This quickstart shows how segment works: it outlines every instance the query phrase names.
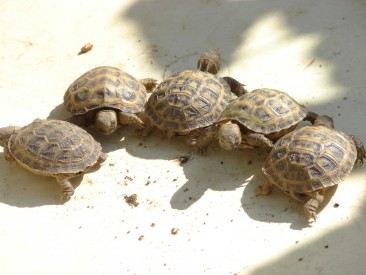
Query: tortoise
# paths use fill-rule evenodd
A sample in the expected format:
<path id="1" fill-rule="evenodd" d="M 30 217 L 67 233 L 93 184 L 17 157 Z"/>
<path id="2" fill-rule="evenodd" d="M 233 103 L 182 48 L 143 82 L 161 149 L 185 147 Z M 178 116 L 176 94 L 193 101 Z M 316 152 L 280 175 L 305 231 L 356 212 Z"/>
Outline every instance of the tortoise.
<path id="1" fill-rule="evenodd" d="M 68 121 L 80 126 L 93 124 L 102 133 L 108 135 L 116 131 L 120 125 L 132 125 L 138 129 L 142 129 L 144 125 L 140 118 L 136 114 L 142 111 L 147 99 L 147 90 L 153 89 L 156 85 L 156 81 L 150 78 L 146 78 L 138 81 L 133 76 L 118 68 L 110 66 L 100 66 L 92 69 L 82 75 L 78 78 L 69 86 L 64 95 L 64 105 L 67 111 L 73 115 Z"/>
<path id="2" fill-rule="evenodd" d="M 220 67 L 220 53 L 216 50 L 210 50 L 200 56 L 196 70 L 183 70 L 172 75 L 159 84 L 148 99 L 142 116 L 146 127 L 142 134 L 146 137 L 151 131 L 155 127 L 167 133 L 169 140 L 175 135 L 188 135 L 187 139 L 187 143 L 194 147 L 197 139 L 202 129 L 214 123 L 231 100 L 235 93 L 239 96 L 243 89 L 243 85 L 236 81 L 232 92 L 230 86 L 222 77 L 215 75 Z"/>
<path id="3" fill-rule="evenodd" d="M 39 175 L 55 177 L 62 189 L 62 194 L 61 199 L 68 200 L 74 193 L 74 189 L 69 180 L 70 178 L 81 174 L 97 163 L 101 163 L 105 161 L 106 155 L 102 152 L 100 143 L 95 141 L 93 137 L 80 127 L 65 121 L 57 120 L 45 120 L 37 119 L 26 126 L 22 127 L 11 126 L 0 128 L 0 146 L 4 147 L 4 153 L 5 159 L 9 161 L 16 160 L 21 166 L 34 173 Z"/>
<path id="4" fill-rule="evenodd" d="M 286 135 L 278 140 L 275 144 L 262 169 L 267 179 L 266 183 L 257 188 L 257 194 L 262 195 L 266 195 L 270 193 L 274 185 L 287 193 L 296 200 L 304 203 L 304 210 L 307 218 L 317 220 L 316 210 L 323 200 L 325 191 L 330 187 L 338 184 L 344 180 L 349 174 L 356 163 L 359 162 L 363 163 L 363 160 L 366 156 L 364 147 L 360 139 L 352 135 L 348 135 L 340 131 L 332 129 L 332 118 L 325 116 L 319 116 L 316 120 L 314 125 L 300 128 Z"/>
<path id="5" fill-rule="evenodd" d="M 305 120 L 310 121 L 312 124 L 318 115 L 316 113 L 308 111 L 306 107 L 300 104 L 286 93 L 273 89 L 263 88 L 254 90 L 239 97 L 233 100 L 228 105 L 217 120 L 217 123 L 206 129 L 197 141 L 197 146 L 202 152 L 206 151 L 209 144 L 213 139 L 217 139 L 220 146 L 226 150 L 233 150 L 239 148 L 251 148 L 256 147 L 269 148 L 273 147 L 274 142 L 295 128 L 300 121 Z"/>

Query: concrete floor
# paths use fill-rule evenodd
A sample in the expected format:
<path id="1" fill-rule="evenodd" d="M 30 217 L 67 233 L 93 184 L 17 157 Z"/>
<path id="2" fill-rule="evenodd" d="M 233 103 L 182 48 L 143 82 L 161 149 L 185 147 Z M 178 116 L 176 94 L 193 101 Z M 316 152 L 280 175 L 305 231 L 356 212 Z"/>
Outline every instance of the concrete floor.
<path id="1" fill-rule="evenodd" d="M 265 180 L 260 170 L 267 152 L 263 150 L 246 150 L 235 152 L 225 152 L 216 146 L 211 147 L 206 158 L 193 154 L 180 137 L 169 143 L 159 131 L 145 139 L 137 137 L 132 129 L 126 128 L 109 137 L 96 136 L 110 157 L 102 167 L 71 181 L 76 188 L 75 196 L 66 203 L 59 202 L 60 189 L 54 179 L 34 175 L 16 164 L 0 159 L 0 274 L 328 274 L 363 274 L 365 269 L 366 187 L 365 167 L 357 166 L 344 183 L 329 191 L 316 223 L 307 224 L 302 214 L 302 206 L 278 190 L 268 197 L 256 197 L 253 190 Z M 313 111 L 333 116 L 338 130 L 357 135 L 366 142 L 366 96 L 365 92 L 366 54 L 366 2 L 359 0 L 309 0 L 237 1 L 201 0 L 173 1 L 169 0 L 91 1 L 19 1 L 1 0 L 0 8 L 0 125 L 26 125 L 36 118 L 59 118 L 65 115 L 62 105 L 63 94 L 72 81 L 89 69 L 103 65 L 118 66 L 138 78 L 151 77 L 161 80 L 172 73 L 187 68 L 194 68 L 199 54 L 209 48 L 219 48 L 225 63 L 220 75 L 231 75 L 246 84 L 249 90 L 262 87 L 275 88 L 286 92 Z M 133 208 L 125 202 L 124 195 L 136 194 L 139 205 Z M 94 43 L 94 48 L 86 54 L 78 55 L 81 46 L 88 42 Z M 189 155 L 189 161 L 181 166 L 176 159 Z"/>

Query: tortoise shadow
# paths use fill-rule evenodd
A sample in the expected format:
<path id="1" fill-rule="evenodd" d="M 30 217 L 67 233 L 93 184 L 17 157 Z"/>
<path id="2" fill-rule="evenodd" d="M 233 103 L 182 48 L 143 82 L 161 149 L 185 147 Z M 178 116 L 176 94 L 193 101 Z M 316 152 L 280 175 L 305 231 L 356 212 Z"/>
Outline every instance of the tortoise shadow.
<path id="1" fill-rule="evenodd" d="M 249 183 L 253 176 L 260 172 L 261 166 L 267 154 L 268 150 L 255 149 L 251 149 L 229 152 L 220 148 L 217 143 L 213 143 L 209 148 L 206 156 L 202 156 L 195 154 L 185 142 L 185 137 L 174 137 L 170 143 L 162 132 L 156 131 L 147 138 L 136 139 L 133 133 L 129 130 L 129 134 L 124 136 L 123 144 L 127 152 L 132 156 L 147 159 L 160 159 L 174 161 L 181 166 L 187 181 L 177 189 L 170 199 L 170 204 L 173 209 L 182 210 L 187 209 L 201 199 L 207 190 L 222 191 L 231 191 L 242 188 Z"/>
<path id="2" fill-rule="evenodd" d="M 257 187 L 265 182 L 265 175 L 260 171 L 254 179 L 245 188 L 241 201 L 242 208 L 250 218 L 257 221 L 269 223 L 289 223 L 292 230 L 300 230 L 304 228 L 312 226 L 312 222 L 308 221 L 303 212 L 303 205 L 289 196 L 276 187 L 275 187 L 270 195 L 266 196 L 257 196 L 255 190 Z M 322 211 L 329 203 L 336 191 L 338 186 L 337 185 L 329 188 L 325 193 L 324 200 L 320 205 L 317 211 L 317 214 L 321 213 Z"/>
<path id="3" fill-rule="evenodd" d="M 63 103 L 60 104 L 55 106 L 50 112 L 47 118 L 47 119 L 62 120 L 66 119 L 66 118 L 70 117 L 70 115 L 66 110 L 63 104 Z"/>
<path id="4" fill-rule="evenodd" d="M 0 202 L 10 206 L 21 207 L 35 207 L 47 205 L 64 205 L 67 201 L 60 200 L 61 194 L 61 189 L 55 178 L 51 177 L 40 176 L 24 169 L 14 161 L 15 162 L 9 162 L 4 159 L 3 154 L 0 154 Z M 71 182 L 77 193 L 77 187 L 82 183 L 84 173 L 82 175 L 72 178 Z M 95 166 L 90 169 L 88 173 L 95 171 L 99 167 Z"/>
<path id="5" fill-rule="evenodd" d="M 190 207 L 203 197 L 208 190 L 217 191 L 233 191 L 237 189 L 245 189 L 255 175 L 259 173 L 266 154 L 265 150 L 247 150 L 231 152 L 227 152 L 218 148 L 218 145 L 208 152 L 208 156 L 196 156 L 196 160 L 183 166 L 184 172 L 188 180 L 173 195 L 170 201 L 171 207 L 178 210 L 184 210 Z"/>

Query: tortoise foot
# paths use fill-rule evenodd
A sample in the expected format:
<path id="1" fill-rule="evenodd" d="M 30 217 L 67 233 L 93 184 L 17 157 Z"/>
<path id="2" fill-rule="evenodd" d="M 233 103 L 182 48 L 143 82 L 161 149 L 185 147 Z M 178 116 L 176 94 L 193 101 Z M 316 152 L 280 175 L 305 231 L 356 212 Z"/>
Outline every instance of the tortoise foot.
<path id="1" fill-rule="evenodd" d="M 261 185 L 257 187 L 255 191 L 257 195 L 268 195 L 272 192 L 273 186 L 267 183 L 262 185 Z"/>
<path id="2" fill-rule="evenodd" d="M 315 221 L 317 220 L 316 210 L 317 210 L 319 205 L 319 201 L 316 199 L 310 199 L 304 206 L 304 210 L 305 214 L 309 220 L 312 219 Z"/>

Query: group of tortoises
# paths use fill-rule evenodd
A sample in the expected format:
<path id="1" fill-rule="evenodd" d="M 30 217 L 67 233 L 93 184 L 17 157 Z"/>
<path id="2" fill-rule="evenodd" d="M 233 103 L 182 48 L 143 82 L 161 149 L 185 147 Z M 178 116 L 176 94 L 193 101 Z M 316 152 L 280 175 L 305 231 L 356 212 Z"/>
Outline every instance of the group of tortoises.
<path id="1" fill-rule="evenodd" d="M 309 111 L 286 93 L 273 89 L 257 89 L 248 93 L 241 83 L 230 77 L 217 76 L 221 63 L 220 53 L 216 50 L 209 50 L 199 57 L 197 70 L 184 70 L 171 75 L 159 84 L 154 79 L 148 78 L 139 80 L 120 69 L 108 66 L 97 67 L 87 72 L 75 80 L 66 91 L 64 97 L 64 106 L 71 116 L 63 120 L 45 120 L 37 119 L 25 127 L 8 126 L 0 129 L 0 145 L 4 147 L 5 160 L 16 160 L 20 165 L 37 174 L 55 177 L 62 188 L 62 198 L 68 200 L 75 191 L 69 179 L 86 171 L 95 164 L 103 162 L 106 158 L 99 143 L 86 131 L 78 126 L 89 126 L 107 135 L 111 134 L 123 125 L 132 125 L 144 136 L 148 136 L 155 127 L 166 133 L 169 139 L 176 135 L 184 135 L 188 144 L 199 154 L 206 154 L 209 144 L 216 140 L 221 147 L 226 150 L 261 147 L 272 148 L 262 169 L 267 179 L 266 183 L 257 188 L 257 193 L 265 195 L 270 193 L 274 185 L 303 203 L 306 217 L 316 219 L 316 211 L 323 198 L 326 189 L 341 182 L 347 176 L 358 161 L 362 163 L 366 153 L 362 143 L 357 137 L 335 130 L 332 119 Z M 310 121 L 312 125 L 295 129 L 302 120 Z M 152 91 L 150 97 L 147 91 Z"/>

